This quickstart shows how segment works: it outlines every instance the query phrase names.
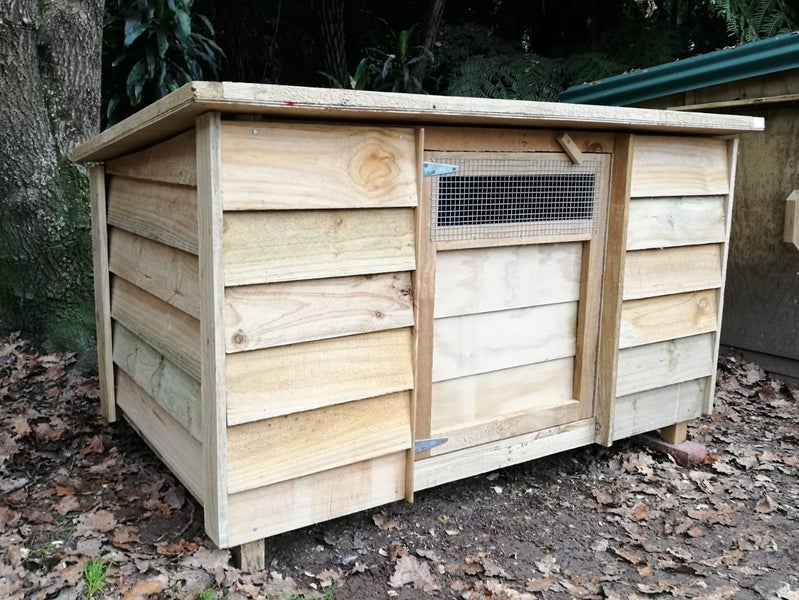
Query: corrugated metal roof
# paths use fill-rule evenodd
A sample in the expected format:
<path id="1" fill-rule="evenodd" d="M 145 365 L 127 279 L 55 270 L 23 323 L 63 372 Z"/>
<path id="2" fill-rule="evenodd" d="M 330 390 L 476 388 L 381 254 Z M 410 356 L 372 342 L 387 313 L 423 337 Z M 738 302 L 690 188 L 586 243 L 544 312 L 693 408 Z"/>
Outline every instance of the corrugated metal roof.
<path id="1" fill-rule="evenodd" d="M 799 32 L 794 32 L 697 56 L 570 87 L 561 94 L 561 102 L 585 104 L 599 104 L 623 106 L 707 86 L 716 85 L 799 67 Z"/>

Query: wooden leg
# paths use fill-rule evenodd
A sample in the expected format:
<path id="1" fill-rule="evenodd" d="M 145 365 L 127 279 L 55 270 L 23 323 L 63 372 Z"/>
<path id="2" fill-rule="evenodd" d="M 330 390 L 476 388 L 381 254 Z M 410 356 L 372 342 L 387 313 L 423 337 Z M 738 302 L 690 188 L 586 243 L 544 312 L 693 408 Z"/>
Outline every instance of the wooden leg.
<path id="1" fill-rule="evenodd" d="M 235 567 L 241 570 L 250 572 L 265 569 L 265 543 L 263 538 L 255 541 L 240 545 L 232 548 L 233 560 Z"/>
<path id="2" fill-rule="evenodd" d="M 660 431 L 660 437 L 669 444 L 679 444 L 687 440 L 687 422 L 680 422 L 667 427 L 662 428 Z"/>

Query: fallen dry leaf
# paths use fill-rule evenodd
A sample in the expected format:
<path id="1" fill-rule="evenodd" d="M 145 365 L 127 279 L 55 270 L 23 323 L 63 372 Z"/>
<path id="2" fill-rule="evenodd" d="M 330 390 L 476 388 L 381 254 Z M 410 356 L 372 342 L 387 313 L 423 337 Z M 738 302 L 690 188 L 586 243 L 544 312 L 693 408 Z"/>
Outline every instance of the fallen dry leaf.
<path id="1" fill-rule="evenodd" d="M 759 513 L 770 513 L 778 508 L 776 504 L 773 500 L 769 495 L 764 495 L 757 503 L 755 507 L 755 511 Z"/>
<path id="2" fill-rule="evenodd" d="M 634 565 L 644 564 L 648 563 L 647 562 L 646 558 L 628 550 L 616 548 L 612 548 L 613 552 L 618 556 L 626 560 Z"/>
<path id="3" fill-rule="evenodd" d="M 388 515 L 381 513 L 377 513 L 372 515 L 372 519 L 375 524 L 379 529 L 384 530 L 390 531 L 394 530 L 399 529 L 400 525 L 399 521 L 393 516 Z"/>
<path id="4" fill-rule="evenodd" d="M 529 592 L 539 592 L 548 591 L 556 581 L 556 577 L 548 576 L 550 577 L 536 578 L 531 578 L 527 579 L 525 589 Z"/>
<path id="5" fill-rule="evenodd" d="M 160 593 L 168 584 L 168 578 L 164 575 L 159 575 L 158 577 L 138 582 L 124 595 L 123 600 L 147 600 L 148 595 Z"/>
<path id="6" fill-rule="evenodd" d="M 399 588 L 409 584 L 413 584 L 414 589 L 421 589 L 427 592 L 434 591 L 440 589 L 440 585 L 431 571 L 428 563 L 420 560 L 413 555 L 401 556 L 396 563 L 394 572 L 389 581 L 390 587 Z"/>

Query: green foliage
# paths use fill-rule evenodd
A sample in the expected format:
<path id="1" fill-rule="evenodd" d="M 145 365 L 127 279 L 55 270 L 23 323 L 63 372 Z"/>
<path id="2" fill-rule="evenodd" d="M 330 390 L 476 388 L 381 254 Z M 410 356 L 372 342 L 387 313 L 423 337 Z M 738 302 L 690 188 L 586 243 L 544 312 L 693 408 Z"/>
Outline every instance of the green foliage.
<path id="1" fill-rule="evenodd" d="M 206 72 L 216 78 L 219 58 L 225 55 L 213 39 L 214 29 L 207 17 L 192 12 L 193 0 L 116 0 L 108 3 L 104 33 L 105 74 L 105 117 L 109 124 L 133 112 L 138 106 L 148 104 L 190 81 L 203 79 Z"/>
<path id="2" fill-rule="evenodd" d="M 92 559 L 83 564 L 82 577 L 86 587 L 85 594 L 87 598 L 91 598 L 105 587 L 108 564 L 103 558 Z"/>
<path id="3" fill-rule="evenodd" d="M 583 53 L 564 58 L 552 58 L 520 52 L 487 57 L 477 56 L 466 59 L 452 74 L 446 91 L 449 95 L 543 101 L 557 101 L 562 90 L 576 81 L 596 79 L 622 71 L 624 67 L 611 58 L 599 53 Z"/>
<path id="4" fill-rule="evenodd" d="M 712 0 L 712 6 L 726 21 L 728 32 L 740 43 L 755 41 L 773 36 L 778 34 L 796 30 L 799 10 L 782 0 Z"/>
<path id="5" fill-rule="evenodd" d="M 354 74 L 348 74 L 348 80 L 349 88 L 355 90 L 364 90 L 368 88 L 371 76 L 371 66 L 369 62 L 369 58 L 364 57 L 357 65 Z M 332 87 L 342 89 L 344 86 L 334 77 L 328 73 L 324 72 L 319 72 L 327 81 Z"/>
<path id="6" fill-rule="evenodd" d="M 372 89 L 386 91 L 409 93 L 424 93 L 422 82 L 413 75 L 412 68 L 415 64 L 423 60 L 432 60 L 432 53 L 422 46 L 411 44 L 414 33 L 414 26 L 409 29 L 403 30 L 398 34 L 393 34 L 395 45 L 393 52 L 387 52 L 377 48 L 372 48 L 367 51 L 368 59 L 367 63 L 373 72 Z"/>
<path id="7" fill-rule="evenodd" d="M 218 591 L 211 589 L 203 590 L 197 598 L 197 600 L 218 600 L 219 596 Z"/>

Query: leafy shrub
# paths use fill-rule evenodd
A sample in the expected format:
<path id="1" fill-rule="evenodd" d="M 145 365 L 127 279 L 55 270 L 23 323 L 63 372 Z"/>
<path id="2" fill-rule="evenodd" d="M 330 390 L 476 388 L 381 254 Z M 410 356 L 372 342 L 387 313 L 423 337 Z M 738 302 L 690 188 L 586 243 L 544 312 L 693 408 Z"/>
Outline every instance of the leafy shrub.
<path id="1" fill-rule="evenodd" d="M 191 12 L 194 0 L 113 0 L 107 4 L 106 22 L 104 28 L 104 89 L 105 117 L 109 125 L 127 116 L 139 107 L 150 103 L 190 81 L 203 79 L 207 73 L 216 79 L 219 59 L 225 55 L 213 39 L 215 31 L 206 16 Z"/>

